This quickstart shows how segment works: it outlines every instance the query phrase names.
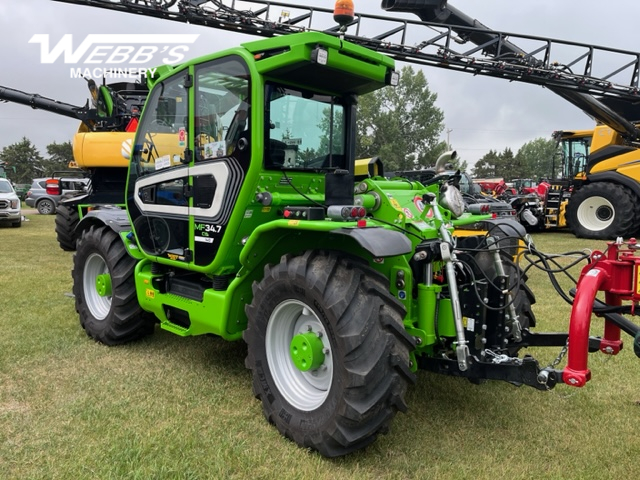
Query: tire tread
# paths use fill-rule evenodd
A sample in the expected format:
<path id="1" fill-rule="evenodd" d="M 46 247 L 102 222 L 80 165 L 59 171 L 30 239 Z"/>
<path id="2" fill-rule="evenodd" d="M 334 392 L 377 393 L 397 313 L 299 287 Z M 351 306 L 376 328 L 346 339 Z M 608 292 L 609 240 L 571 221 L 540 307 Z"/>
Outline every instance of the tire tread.
<path id="1" fill-rule="evenodd" d="M 79 314 L 81 325 L 88 335 L 95 340 L 106 345 L 116 345 L 132 341 L 152 333 L 154 326 L 152 319 L 144 313 L 138 303 L 134 279 L 134 269 L 136 262 L 127 252 L 117 234 L 107 227 L 101 227 L 91 226 L 78 240 L 76 253 L 74 257 L 74 267 L 72 273 L 73 281 L 73 292 L 76 300 L 76 310 Z M 85 260 L 92 253 L 99 253 L 105 260 L 110 271 L 113 291 L 111 309 L 106 318 L 102 320 L 98 320 L 93 317 L 86 303 L 84 296 L 83 276 Z"/>
<path id="2" fill-rule="evenodd" d="M 265 267 L 265 278 L 253 285 L 254 299 L 245 309 L 250 320 L 243 336 L 249 347 L 245 364 L 253 373 L 253 392 L 262 403 L 265 418 L 276 426 L 281 434 L 302 446 L 310 448 L 330 457 L 344 455 L 372 443 L 378 435 L 387 432 L 390 421 L 398 410 L 406 412 L 406 404 L 403 398 L 409 383 L 416 380 L 409 367 L 409 352 L 416 344 L 403 328 L 404 308 L 389 292 L 387 279 L 360 260 L 332 252 L 308 251 L 299 256 L 284 255 L 279 264 Z M 268 319 L 258 318 L 258 305 L 267 299 L 274 283 L 295 286 L 303 285 L 323 300 L 323 306 L 335 320 L 331 327 L 342 352 L 342 376 L 345 384 L 336 401 L 335 410 L 320 431 L 292 427 L 278 417 L 279 407 L 285 400 L 272 391 L 274 385 L 265 385 L 269 380 L 257 372 L 257 365 L 266 366 L 266 360 L 262 363 L 259 357 L 262 329 L 266 329 Z"/>

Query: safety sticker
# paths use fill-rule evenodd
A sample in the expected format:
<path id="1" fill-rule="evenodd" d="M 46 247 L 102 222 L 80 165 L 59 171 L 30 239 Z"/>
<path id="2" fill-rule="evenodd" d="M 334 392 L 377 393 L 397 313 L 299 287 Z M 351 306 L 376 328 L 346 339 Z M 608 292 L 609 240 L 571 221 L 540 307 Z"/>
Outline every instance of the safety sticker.
<path id="1" fill-rule="evenodd" d="M 165 156 L 158 157 L 155 161 L 155 170 L 159 170 L 171 167 L 171 159 L 170 155 L 163 155 Z"/>
<path id="2" fill-rule="evenodd" d="M 222 141 L 208 143 L 204 145 L 204 155 L 205 159 L 217 158 L 224 157 L 226 148 L 226 143 L 224 140 Z"/>

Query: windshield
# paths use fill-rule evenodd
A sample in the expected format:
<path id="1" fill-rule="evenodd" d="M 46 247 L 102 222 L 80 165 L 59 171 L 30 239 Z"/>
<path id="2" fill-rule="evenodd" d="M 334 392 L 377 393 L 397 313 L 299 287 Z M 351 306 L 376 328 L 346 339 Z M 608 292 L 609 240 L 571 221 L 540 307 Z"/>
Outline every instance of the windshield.
<path id="1" fill-rule="evenodd" d="M 328 169 L 345 168 L 345 108 L 340 98 L 312 93 L 274 85 L 268 85 L 268 100 L 266 124 L 267 128 L 265 147 L 265 167 L 275 169 Z"/>
<path id="2" fill-rule="evenodd" d="M 6 181 L 0 181 L 0 193 L 12 193 L 13 191 L 13 189 L 10 183 Z"/>

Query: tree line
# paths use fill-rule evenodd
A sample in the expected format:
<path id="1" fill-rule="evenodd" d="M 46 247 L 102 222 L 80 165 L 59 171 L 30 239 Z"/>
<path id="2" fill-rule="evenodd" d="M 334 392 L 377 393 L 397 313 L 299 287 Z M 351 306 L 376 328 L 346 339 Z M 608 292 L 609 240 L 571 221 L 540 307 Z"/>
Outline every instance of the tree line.
<path id="1" fill-rule="evenodd" d="M 0 150 L 0 165 L 4 166 L 8 178 L 15 184 L 30 184 L 34 178 L 38 178 L 50 176 L 54 172 L 68 169 L 69 163 L 73 160 L 72 145 L 70 141 L 60 143 L 54 142 L 46 146 L 47 154 L 45 158 L 27 137 L 23 137 L 21 141 L 7 146 Z"/>
<path id="2" fill-rule="evenodd" d="M 560 167 L 557 142 L 552 139 L 537 138 L 526 143 L 514 154 L 510 147 L 501 152 L 492 149 L 478 161 L 472 171 L 472 175 L 477 178 L 491 178 L 500 177 L 508 181 L 518 178 L 531 178 L 536 180 L 542 178 L 552 179 L 557 177 Z"/>

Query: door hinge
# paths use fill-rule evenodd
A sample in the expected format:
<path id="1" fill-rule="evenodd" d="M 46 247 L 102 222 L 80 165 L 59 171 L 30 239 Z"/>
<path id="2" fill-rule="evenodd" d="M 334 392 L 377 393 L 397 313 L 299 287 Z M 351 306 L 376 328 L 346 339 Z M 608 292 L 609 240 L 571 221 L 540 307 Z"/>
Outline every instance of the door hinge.
<path id="1" fill-rule="evenodd" d="M 184 84 L 184 88 L 188 89 L 192 87 L 193 85 L 193 77 L 191 74 L 187 74 L 185 77 Z"/>
<path id="2" fill-rule="evenodd" d="M 181 163 L 186 164 L 187 164 L 191 163 L 193 156 L 192 151 L 188 148 L 187 147 L 184 151 L 184 155 L 182 159 L 181 158 Z"/>
<path id="3" fill-rule="evenodd" d="M 185 198 L 189 198 L 193 197 L 193 187 L 190 185 L 186 185 L 183 190 L 183 195 Z"/>

